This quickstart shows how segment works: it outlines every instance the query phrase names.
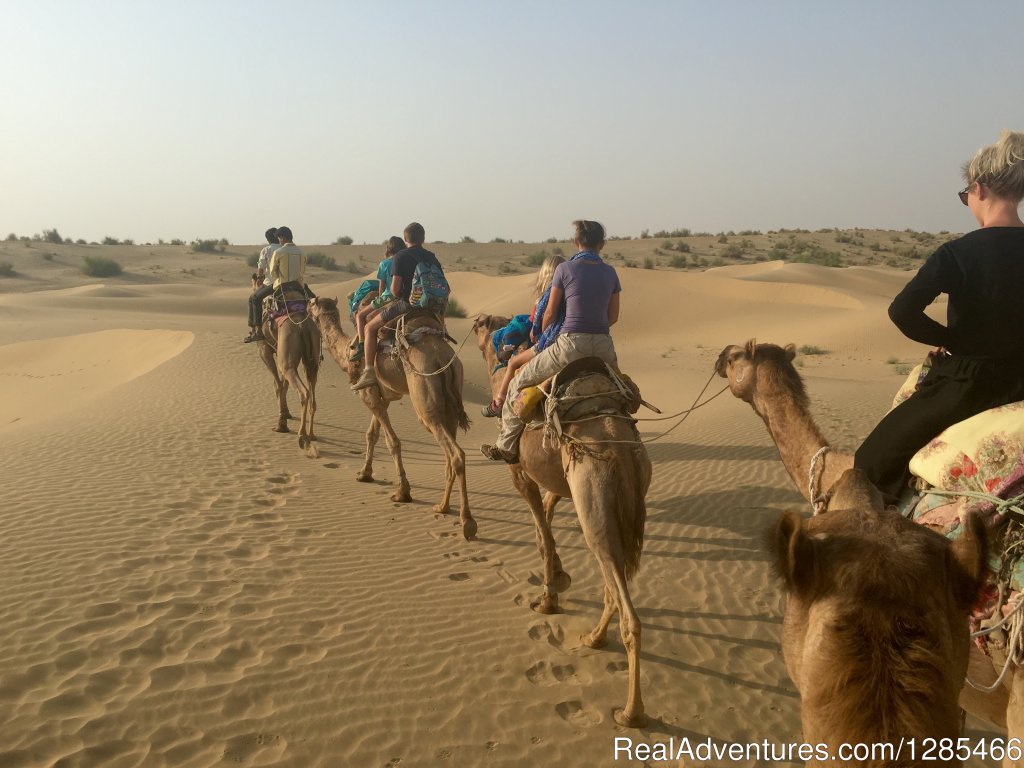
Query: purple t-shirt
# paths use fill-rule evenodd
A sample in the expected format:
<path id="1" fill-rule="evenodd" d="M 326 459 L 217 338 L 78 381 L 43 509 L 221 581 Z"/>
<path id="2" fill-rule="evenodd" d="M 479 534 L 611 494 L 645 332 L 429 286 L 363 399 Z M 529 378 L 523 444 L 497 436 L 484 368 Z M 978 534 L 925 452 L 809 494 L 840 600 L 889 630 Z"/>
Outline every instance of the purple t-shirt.
<path id="1" fill-rule="evenodd" d="M 565 305 L 565 318 L 560 333 L 609 334 L 608 307 L 612 294 L 622 291 L 615 269 L 597 258 L 575 258 L 556 267 L 551 286 L 563 290 Z"/>

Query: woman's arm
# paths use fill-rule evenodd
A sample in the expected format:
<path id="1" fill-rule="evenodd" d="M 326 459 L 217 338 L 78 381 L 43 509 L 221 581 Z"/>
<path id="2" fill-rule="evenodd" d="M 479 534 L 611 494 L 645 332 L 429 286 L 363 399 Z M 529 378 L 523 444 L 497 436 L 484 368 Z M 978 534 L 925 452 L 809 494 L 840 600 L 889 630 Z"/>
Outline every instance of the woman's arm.
<path id="1" fill-rule="evenodd" d="M 894 299 L 889 308 L 888 313 L 891 320 L 904 335 L 915 341 L 933 346 L 948 347 L 951 341 L 951 336 L 948 328 L 925 314 L 925 309 L 942 293 L 948 293 L 950 288 L 944 274 L 949 272 L 949 265 L 943 265 L 943 256 L 940 248 L 921 268 L 915 276 Z"/>
<path id="2" fill-rule="evenodd" d="M 608 307 L 608 321 L 609 327 L 615 324 L 619 318 L 620 304 L 620 292 L 616 291 L 610 296 Z"/>

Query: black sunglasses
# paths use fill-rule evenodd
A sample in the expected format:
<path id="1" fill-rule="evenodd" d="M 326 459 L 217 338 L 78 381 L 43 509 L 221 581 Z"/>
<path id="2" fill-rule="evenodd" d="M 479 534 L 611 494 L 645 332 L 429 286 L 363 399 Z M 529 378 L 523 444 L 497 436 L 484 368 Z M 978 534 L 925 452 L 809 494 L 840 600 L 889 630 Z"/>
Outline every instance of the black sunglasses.
<path id="1" fill-rule="evenodd" d="M 960 200 L 963 205 L 966 206 L 968 205 L 968 196 L 970 184 L 961 191 L 957 193 Z"/>

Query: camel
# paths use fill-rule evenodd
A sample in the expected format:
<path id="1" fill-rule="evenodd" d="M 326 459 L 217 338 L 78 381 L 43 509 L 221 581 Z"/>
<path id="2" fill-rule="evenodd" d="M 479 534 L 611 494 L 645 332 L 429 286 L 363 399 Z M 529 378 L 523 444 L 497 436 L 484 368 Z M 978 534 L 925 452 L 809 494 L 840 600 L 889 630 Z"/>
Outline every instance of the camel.
<path id="1" fill-rule="evenodd" d="M 381 352 L 376 361 L 377 385 L 358 391 L 359 396 L 371 413 L 370 425 L 366 433 L 365 464 L 356 477 L 361 482 L 373 482 L 372 463 L 375 446 L 382 428 L 399 476 L 399 488 L 391 497 L 396 502 L 411 502 L 410 486 L 401 458 L 401 444 L 387 413 L 389 404 L 408 394 L 419 421 L 433 436 L 445 455 L 446 481 L 442 501 L 431 509 L 438 514 L 450 513 L 450 500 L 456 477 L 460 486 L 460 520 L 464 537 L 468 540 L 476 536 L 477 524 L 470 511 L 465 474 L 465 454 L 456 441 L 456 429 L 468 430 L 469 422 L 462 401 L 463 365 L 443 336 L 435 332 L 424 336 L 397 357 Z M 337 299 L 319 297 L 310 303 L 310 312 L 318 325 L 331 355 L 354 384 L 362 370 L 363 362 L 349 363 L 351 337 L 342 330 Z M 426 326 L 443 332 L 443 325 L 432 315 L 424 314 L 408 318 L 407 331 Z"/>
<path id="2" fill-rule="evenodd" d="M 901 761 L 896 759 L 895 746 L 915 738 L 919 761 L 925 739 L 949 739 L 953 744 L 961 734 L 961 714 L 957 699 L 967 670 L 969 644 L 966 618 L 979 589 L 986 565 L 985 527 L 977 516 L 970 515 L 964 533 L 952 545 L 945 537 L 885 509 L 881 496 L 860 470 L 850 469 L 834 485 L 830 511 L 805 521 L 794 511 L 781 516 L 772 531 L 771 548 L 777 571 L 788 593 L 782 632 L 782 652 L 789 674 L 800 694 L 803 743 L 827 745 L 829 758 L 817 753 L 808 765 L 835 765 L 843 745 L 893 744 L 893 753 L 846 765 L 918 765 L 904 748 Z M 962 761 L 951 758 L 933 764 L 959 767 Z"/>
<path id="3" fill-rule="evenodd" d="M 620 618 L 620 632 L 628 660 L 628 689 L 626 706 L 612 710 L 615 722 L 626 727 L 642 727 L 647 723 L 640 687 L 641 624 L 627 586 L 639 567 L 646 513 L 645 496 L 651 480 L 652 466 L 632 419 L 625 414 L 603 415 L 563 425 L 571 441 L 545 439 L 543 430 L 527 429 L 520 440 L 518 463 L 510 465 L 513 484 L 527 502 L 533 516 L 538 547 L 544 564 L 543 592 L 530 606 L 540 613 L 558 613 L 558 593 L 567 590 L 572 581 L 562 568 L 550 527 L 555 505 L 561 497 L 572 497 L 587 545 L 598 561 L 604 580 L 604 610 L 595 628 L 581 639 L 590 648 L 604 647 L 610 621 L 618 610 Z M 488 370 L 493 372 L 497 362 L 490 335 L 509 319 L 480 314 L 473 324 Z M 501 371 L 491 374 L 492 394 L 496 393 L 501 381 Z M 609 378 L 602 390 L 614 389 Z M 540 487 L 547 491 L 542 501 Z"/>
<path id="4" fill-rule="evenodd" d="M 732 394 L 748 403 L 764 421 L 779 450 L 781 458 L 797 489 L 806 500 L 830 511 L 815 518 L 804 526 L 815 532 L 819 526 L 842 525 L 838 522 L 824 522 L 845 504 L 838 496 L 842 486 L 839 482 L 853 466 L 853 455 L 831 450 L 821 453 L 828 444 L 810 415 L 807 396 L 803 383 L 792 362 L 796 354 L 795 346 L 758 345 L 752 339 L 745 346 L 729 345 L 721 353 L 716 364 L 718 374 L 727 379 Z M 969 685 L 963 686 L 958 696 L 962 707 L 971 713 L 1007 730 L 1010 737 L 1024 738 L 1024 676 L 1015 676 L 1012 666 L 1003 684 L 992 693 L 984 693 Z M 967 677 L 981 685 L 993 685 L 998 674 L 993 661 L 974 644 L 970 642 Z M 933 596 L 949 588 L 949 581 L 938 576 L 942 571 L 934 565 L 925 565 L 916 573 L 908 570 L 902 578 L 935 585 Z M 919 537 L 917 530 L 930 532 L 922 525 L 897 523 L 889 519 L 900 516 L 890 512 L 884 515 L 884 525 L 890 526 L 890 537 Z M 867 519 L 881 519 L 877 498 L 872 497 L 869 503 L 861 503 L 856 511 Z M 948 669 L 956 670 L 960 686 L 964 679 L 958 656 L 943 655 Z M 955 627 L 957 636 L 967 637 L 966 608 Z M 812 611 L 802 614 L 820 628 L 820 618 Z M 1013 761 L 1008 756 L 1003 765 L 1024 765 L 1024 761 Z M 784 634 L 784 656 L 794 651 L 787 649 Z M 824 666 L 816 675 L 827 677 Z M 906 660 L 894 659 L 894 668 Z M 951 696 L 947 690 L 941 689 L 942 697 Z M 851 568 L 848 577 L 853 579 L 856 569 Z M 874 536 L 879 545 L 884 536 Z M 934 694 L 939 697 L 941 690 L 935 687 Z"/>
<path id="5" fill-rule="evenodd" d="M 287 405 L 287 392 L 290 383 L 300 394 L 301 416 L 299 430 L 299 444 L 310 458 L 317 458 L 320 454 L 315 442 L 313 423 L 316 406 L 315 393 L 321 354 L 321 335 L 316 325 L 308 314 L 293 312 L 280 327 L 265 314 L 262 328 L 264 339 L 257 342 L 258 354 L 275 379 L 275 391 L 279 400 L 279 416 L 276 431 L 282 433 L 289 432 L 287 421 L 292 418 Z M 299 376 L 298 369 L 300 361 L 305 371 L 306 382 Z"/>

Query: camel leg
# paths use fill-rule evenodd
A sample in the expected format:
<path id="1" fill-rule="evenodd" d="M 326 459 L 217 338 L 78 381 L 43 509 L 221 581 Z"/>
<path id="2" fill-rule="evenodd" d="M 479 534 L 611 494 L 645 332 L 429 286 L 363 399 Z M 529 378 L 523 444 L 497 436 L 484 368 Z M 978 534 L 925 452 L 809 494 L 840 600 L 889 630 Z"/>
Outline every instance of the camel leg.
<path id="1" fill-rule="evenodd" d="M 398 477 L 398 488 L 395 493 L 390 496 L 391 500 L 395 502 L 407 503 L 412 501 L 410 485 L 401 459 L 401 443 L 390 421 L 386 406 L 376 414 L 376 418 L 384 432 L 385 439 L 389 452 L 393 459 Z"/>
<path id="2" fill-rule="evenodd" d="M 535 600 L 530 602 L 530 607 L 539 613 L 550 614 L 559 612 L 558 598 L 559 588 L 562 584 L 556 576 L 560 571 L 560 560 L 556 569 L 557 554 L 556 546 L 541 497 L 538 485 L 524 473 L 520 465 L 512 465 L 510 468 L 514 484 L 527 503 L 533 516 L 538 549 L 544 564 L 544 581 L 542 594 Z"/>
<path id="3" fill-rule="evenodd" d="M 264 343 L 260 343 L 259 353 L 262 360 L 273 376 L 275 391 L 279 401 L 279 416 L 276 431 L 280 433 L 285 433 L 289 431 L 287 421 L 292 418 L 287 405 L 287 381 L 283 379 L 278 369 L 276 358 L 274 351 Z"/>
<path id="4" fill-rule="evenodd" d="M 435 513 L 448 514 L 451 493 L 457 477 L 460 487 L 460 522 L 462 526 L 464 537 L 468 540 L 474 538 L 478 528 L 477 524 L 470 511 L 465 474 L 465 453 L 453 437 L 454 429 L 450 430 L 443 425 L 435 425 L 430 428 L 436 441 L 441 448 L 445 456 L 446 466 L 446 478 L 444 494 L 441 502 L 432 508 Z"/>
<path id="5" fill-rule="evenodd" d="M 619 517 L 620 507 L 626 500 L 615 497 L 607 473 L 597 470 L 593 461 L 571 462 L 567 477 L 586 542 L 597 560 L 605 581 L 605 610 L 591 637 L 599 640 L 601 628 L 607 629 L 606 620 L 610 620 L 608 598 L 610 594 L 616 604 L 620 617 L 620 631 L 627 656 L 629 675 L 627 701 L 624 707 L 613 711 L 614 722 L 627 727 L 642 727 L 647 723 L 640 688 L 639 656 L 641 645 L 641 624 L 629 593 L 625 576 L 625 548 L 631 543 L 622 540 Z M 638 508 L 633 514 L 642 514 L 642 508 Z"/>
<path id="6" fill-rule="evenodd" d="M 371 413 L 371 420 L 365 435 L 365 458 L 363 468 L 357 473 L 356 478 L 358 482 L 373 482 L 373 477 L 372 466 L 375 447 L 378 439 L 381 425 L 378 417 L 375 413 Z"/>
<path id="7" fill-rule="evenodd" d="M 605 646 L 607 641 L 606 636 L 608 627 L 618 608 L 618 604 L 612 591 L 606 585 L 604 589 L 604 605 L 602 614 L 595 628 L 588 634 L 581 638 L 584 645 L 591 648 L 601 648 Z"/>
<path id="8" fill-rule="evenodd" d="M 559 594 L 566 591 L 571 587 L 571 578 L 568 573 L 563 570 L 562 564 L 559 556 L 556 551 L 554 555 L 555 574 L 554 587 Z M 551 492 L 546 492 L 543 498 L 543 508 L 548 530 L 551 530 L 555 507 L 562 497 Z"/>

